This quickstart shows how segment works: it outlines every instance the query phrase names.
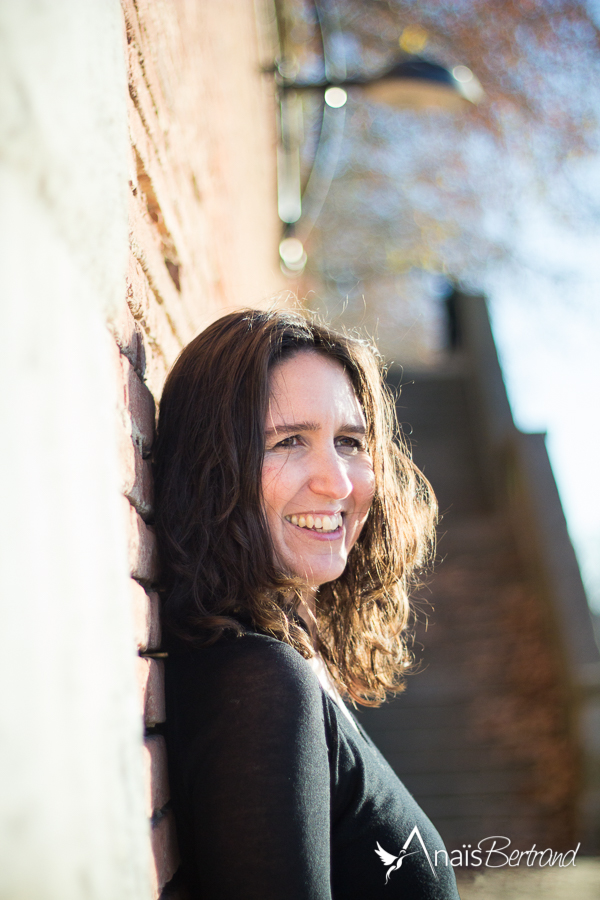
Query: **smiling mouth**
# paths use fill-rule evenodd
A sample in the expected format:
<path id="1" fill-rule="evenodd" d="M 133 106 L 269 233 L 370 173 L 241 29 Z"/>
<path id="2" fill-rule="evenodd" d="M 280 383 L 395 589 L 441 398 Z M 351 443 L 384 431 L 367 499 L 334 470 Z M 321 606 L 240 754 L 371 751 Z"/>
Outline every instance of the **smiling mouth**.
<path id="1" fill-rule="evenodd" d="M 343 518 L 341 513 L 331 515 L 315 516 L 310 514 L 285 516 L 286 521 L 298 527 L 323 533 L 329 533 L 337 530 L 343 525 Z"/>

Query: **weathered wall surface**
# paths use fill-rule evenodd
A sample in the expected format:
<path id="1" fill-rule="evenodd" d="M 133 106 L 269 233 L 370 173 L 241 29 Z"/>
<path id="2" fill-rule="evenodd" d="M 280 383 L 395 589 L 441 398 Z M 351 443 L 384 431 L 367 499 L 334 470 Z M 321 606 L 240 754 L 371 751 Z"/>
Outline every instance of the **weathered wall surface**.
<path id="1" fill-rule="evenodd" d="M 150 460 L 156 407 L 167 372 L 182 347 L 214 318 L 236 307 L 265 305 L 285 284 L 278 267 L 277 249 L 280 233 L 275 194 L 275 111 L 272 80 L 261 73 L 259 46 L 260 28 L 253 2 L 152 2 L 123 0 L 124 42 L 128 70 L 129 172 L 129 246 L 128 269 L 117 313 L 109 321 L 114 338 L 113 365 L 119 387 L 117 411 L 123 502 L 129 537 L 129 559 L 136 628 L 138 679 L 145 726 L 146 811 L 151 823 L 153 896 L 158 896 L 177 870 L 178 858 L 173 818 L 170 809 L 165 746 L 162 730 L 165 717 L 158 594 L 153 589 L 157 578 Z"/>
<path id="2" fill-rule="evenodd" d="M 244 305 L 261 305 L 285 286 L 277 266 L 278 225 L 275 196 L 275 113 L 269 78 L 261 74 L 253 0 L 143 2 L 107 0 L 7 3 L 0 4 L 0 311 L 3 336 L 0 452 L 2 588 L 0 616 L 4 647 L 1 659 L 5 706 L 0 729 L 0 760 L 4 774 L 0 812 L 0 897 L 45 900 L 146 900 L 160 896 L 178 864 L 169 797 L 162 723 L 165 718 L 150 466 L 156 406 L 167 370 L 183 345 L 221 312 Z"/>
<path id="3" fill-rule="evenodd" d="M 277 249 L 280 228 L 276 213 L 274 153 L 276 137 L 272 80 L 260 72 L 255 8 L 251 0 L 218 2 L 123 0 L 129 88 L 128 105 L 131 145 L 130 168 L 130 249 L 127 301 L 116 324 L 119 343 L 136 366 L 139 349 L 127 347 L 132 330 L 140 334 L 145 349 L 144 376 L 157 397 L 165 375 L 181 347 L 219 314 L 244 305 L 261 306 L 285 286 L 278 266 Z"/>
<path id="4" fill-rule="evenodd" d="M 132 618 L 127 587 L 125 536 L 119 503 L 113 382 L 105 320 L 122 296 L 127 243 L 127 114 L 120 11 L 117 1 L 25 0 L 0 4 L 0 318 L 3 335 L 0 464 L 2 581 L 0 615 L 3 710 L 0 726 L 1 801 L 0 806 L 0 897 L 45 900 L 149 898 L 148 828 L 144 815 L 141 732 L 136 689 Z"/>

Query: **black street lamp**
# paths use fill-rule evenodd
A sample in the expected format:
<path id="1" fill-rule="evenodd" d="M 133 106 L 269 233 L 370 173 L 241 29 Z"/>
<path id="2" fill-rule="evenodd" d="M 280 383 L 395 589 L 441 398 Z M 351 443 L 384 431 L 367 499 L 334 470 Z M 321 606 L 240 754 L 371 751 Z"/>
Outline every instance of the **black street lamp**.
<path id="1" fill-rule="evenodd" d="M 278 154 L 278 213 L 286 228 L 279 248 L 282 270 L 291 276 L 301 274 L 307 259 L 304 244 L 323 205 L 335 173 L 343 132 L 348 88 L 359 88 L 365 99 L 400 109 L 426 110 L 434 108 L 455 111 L 467 105 L 480 102 L 484 95 L 481 85 L 470 69 L 462 65 L 455 66 L 452 70 L 418 56 L 409 56 L 397 62 L 390 68 L 372 77 L 362 78 L 325 79 L 311 82 L 287 79 L 281 67 L 275 71 L 280 99 L 280 140 Z M 322 93 L 324 101 L 322 126 L 314 162 L 305 190 L 302 195 L 300 176 L 300 146 L 301 94 L 308 91 Z"/>
<path id="2" fill-rule="evenodd" d="M 289 80 L 279 73 L 279 86 L 281 90 L 308 91 L 324 90 L 326 94 L 333 89 L 345 92 L 345 87 L 359 87 L 367 98 L 376 102 L 382 102 L 397 108 L 424 108 L 437 107 L 447 109 L 459 109 L 465 101 L 477 104 L 483 97 L 483 91 L 478 80 L 467 66 L 459 65 L 450 70 L 439 64 L 417 56 L 405 58 L 379 74 L 366 78 L 349 78 L 333 81 L 326 80 L 316 81 Z"/>

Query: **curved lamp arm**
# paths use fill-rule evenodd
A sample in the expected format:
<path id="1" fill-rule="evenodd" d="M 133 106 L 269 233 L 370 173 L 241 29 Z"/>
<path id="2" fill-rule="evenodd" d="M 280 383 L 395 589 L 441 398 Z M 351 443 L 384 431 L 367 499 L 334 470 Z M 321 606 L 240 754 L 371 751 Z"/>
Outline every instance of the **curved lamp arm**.
<path id="1" fill-rule="evenodd" d="M 465 66 L 456 66 L 451 70 L 418 56 L 405 57 L 383 72 L 369 79 L 348 79 L 345 75 L 345 62 L 334 78 L 332 69 L 328 62 L 326 32 L 319 3 L 314 2 L 321 31 L 324 58 L 325 78 L 320 81 L 289 80 L 276 71 L 280 102 L 280 140 L 278 150 L 278 212 L 286 227 L 279 249 L 283 272 L 291 276 L 301 275 L 307 260 L 304 245 L 322 209 L 335 174 L 343 139 L 347 94 L 346 87 L 360 88 L 366 99 L 401 109 L 415 109 L 440 108 L 452 111 L 483 99 L 484 92 L 476 76 Z M 301 93 L 315 90 L 323 95 L 323 118 L 314 162 L 303 195 L 301 191 L 300 158 L 302 107 Z"/>

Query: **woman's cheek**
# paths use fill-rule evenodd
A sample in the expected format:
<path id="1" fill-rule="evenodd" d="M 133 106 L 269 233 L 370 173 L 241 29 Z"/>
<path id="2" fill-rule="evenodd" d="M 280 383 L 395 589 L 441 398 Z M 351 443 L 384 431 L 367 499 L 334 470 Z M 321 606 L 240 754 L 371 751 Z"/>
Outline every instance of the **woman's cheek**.
<path id="1" fill-rule="evenodd" d="M 273 454 L 269 454 L 263 459 L 262 476 L 262 480 L 263 486 L 273 485 L 279 478 L 285 462 L 281 455 Z"/>
<path id="2" fill-rule="evenodd" d="M 372 462 L 370 458 L 363 459 L 355 461 L 352 474 L 354 507 L 351 517 L 351 523 L 347 533 L 347 548 L 348 552 L 360 536 L 368 516 L 375 492 L 375 477 Z"/>
<path id="3" fill-rule="evenodd" d="M 366 515 L 370 508 L 375 492 L 375 476 L 372 462 L 369 457 L 362 462 L 358 471 L 355 483 L 355 490 L 358 494 L 357 498 L 359 510 Z"/>
<path id="4" fill-rule="evenodd" d="M 263 499 L 267 507 L 276 514 L 282 514 L 283 509 L 292 498 L 295 489 L 294 474 L 294 467 L 290 465 L 289 457 L 279 454 L 273 460 L 266 459 L 263 464 L 262 475 L 262 487 Z"/>
<path id="5" fill-rule="evenodd" d="M 272 510 L 276 501 L 280 467 L 274 463 L 264 462 L 262 472 L 262 488 L 263 500 L 268 510 Z"/>

